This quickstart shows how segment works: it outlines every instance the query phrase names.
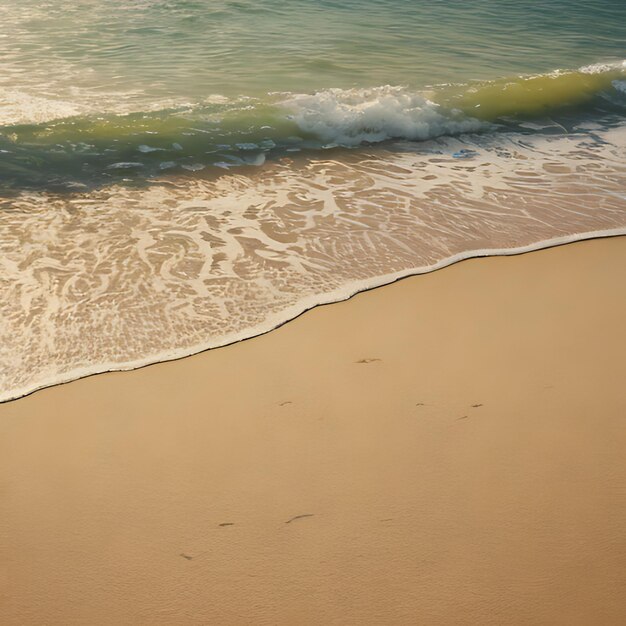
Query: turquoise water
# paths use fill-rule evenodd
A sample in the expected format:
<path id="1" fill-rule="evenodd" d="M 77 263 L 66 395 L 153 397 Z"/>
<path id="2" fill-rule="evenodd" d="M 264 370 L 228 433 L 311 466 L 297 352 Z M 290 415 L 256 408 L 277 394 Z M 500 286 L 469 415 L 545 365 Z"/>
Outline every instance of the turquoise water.
<path id="1" fill-rule="evenodd" d="M 379 0 L 259 0 L 255 1 L 193 0 L 77 0 L 70 2 L 31 0 L 4 0 L 0 9 L 0 57 L 9 65 L 11 86 L 37 88 L 70 96 L 75 88 L 119 92 L 138 101 L 165 98 L 200 100 L 212 94 L 258 96 L 273 91 L 306 92 L 334 87 L 347 88 L 391 84 L 422 88 L 427 85 L 552 71 L 557 68 L 573 68 L 601 61 L 622 61 L 625 51 L 626 4 L 617 0 Z"/>
<path id="2" fill-rule="evenodd" d="M 615 0 L 256 0 L 73 0 L 1 0 L 0 5 L 0 402 L 46 386 L 103 371 L 134 368 L 238 341 L 272 329 L 316 305 L 344 299 L 357 292 L 474 256 L 517 253 L 585 238 L 626 233 L 626 2 Z"/>
<path id="3" fill-rule="evenodd" d="M 49 2 L 5 0 L 0 7 L 0 182 L 1 189 L 62 189 L 144 179 L 160 175 L 257 165 L 289 152 L 359 144 L 392 138 L 421 139 L 462 132 L 544 115 L 624 113 L 626 3 L 610 0 L 582 2 L 485 0 L 279 1 L 249 2 L 162 0 Z M 539 74 L 544 81 L 523 80 Z"/>

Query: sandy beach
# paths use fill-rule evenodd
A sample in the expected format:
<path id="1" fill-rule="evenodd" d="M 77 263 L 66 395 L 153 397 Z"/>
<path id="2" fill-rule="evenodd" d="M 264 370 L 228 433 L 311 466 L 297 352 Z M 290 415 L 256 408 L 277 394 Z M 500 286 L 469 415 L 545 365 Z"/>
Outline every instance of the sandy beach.
<path id="1" fill-rule="evenodd" d="M 7 625 L 143 624 L 620 624 L 626 616 L 626 462 L 626 390 L 624 384 L 626 349 L 626 236 L 583 242 L 514 257 L 475 259 L 358 295 L 349 301 L 318 308 L 266 335 L 189 358 L 129 372 L 99 375 L 52 388 L 0 406 L 0 623 Z"/>

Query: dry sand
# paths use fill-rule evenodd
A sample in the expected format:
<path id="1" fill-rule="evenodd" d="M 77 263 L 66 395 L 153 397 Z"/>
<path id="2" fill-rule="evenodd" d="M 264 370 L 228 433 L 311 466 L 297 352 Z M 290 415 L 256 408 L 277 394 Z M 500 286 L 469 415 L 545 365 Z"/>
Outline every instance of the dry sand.
<path id="1" fill-rule="evenodd" d="M 268 335 L 197 356 L 128 373 L 101 375 L 43 391 L 0 407 L 0 624 L 617 624 L 626 621 L 626 237 L 580 243 L 516 257 L 474 260 L 360 295 L 347 302 L 316 309 Z"/>

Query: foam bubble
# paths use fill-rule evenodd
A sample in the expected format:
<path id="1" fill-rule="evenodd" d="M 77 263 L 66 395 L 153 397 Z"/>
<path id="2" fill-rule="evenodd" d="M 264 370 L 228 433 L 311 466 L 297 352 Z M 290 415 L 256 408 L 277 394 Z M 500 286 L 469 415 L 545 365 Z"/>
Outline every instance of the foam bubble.
<path id="1" fill-rule="evenodd" d="M 393 138 L 403 138 L 411 140 L 423 140 L 447 134 L 477 131 L 485 127 L 485 123 L 450 112 L 444 111 L 441 107 L 424 96 L 399 87 L 385 86 L 371 89 L 332 89 L 311 95 L 297 95 L 282 103 L 292 111 L 292 119 L 304 133 L 312 134 L 324 141 L 346 146 L 355 146 L 364 142 L 378 142 Z"/>
<path id="2" fill-rule="evenodd" d="M 54 99 L 31 95 L 25 92 L 10 90 L 0 90 L 0 123 L 4 125 L 35 124 L 49 121 L 55 119 L 87 114 L 88 108 L 76 102 Z"/>
<path id="3" fill-rule="evenodd" d="M 626 233 L 624 153 L 626 126 L 559 135 L 505 133 L 444 137 L 424 143 L 398 142 L 362 151 L 346 151 L 340 159 L 330 152 L 294 163 L 291 159 L 270 163 L 258 174 L 153 179 L 149 186 L 115 186 L 71 194 L 21 193 L 0 202 L 0 269 L 0 354 L 0 402 L 41 387 L 106 370 L 126 369 L 186 355 L 265 332 L 318 304 L 344 299 L 360 290 L 381 285 L 406 275 L 430 271 L 467 257 L 519 252 L 591 236 Z M 215 165 L 228 169 L 233 164 L 222 160 Z"/>
<path id="4" fill-rule="evenodd" d="M 598 74 L 616 71 L 621 71 L 626 70 L 626 58 L 625 60 L 613 62 L 604 62 L 596 63 L 581 67 L 578 71 L 582 73 L 591 74 Z"/>

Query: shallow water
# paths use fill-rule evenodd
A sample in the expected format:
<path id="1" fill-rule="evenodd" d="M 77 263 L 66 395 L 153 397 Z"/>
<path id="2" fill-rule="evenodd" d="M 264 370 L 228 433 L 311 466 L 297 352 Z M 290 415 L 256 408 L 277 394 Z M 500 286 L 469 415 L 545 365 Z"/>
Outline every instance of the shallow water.
<path id="1" fill-rule="evenodd" d="M 63 3 L 7 0 L 0 7 L 0 267 L 0 401 L 16 397 L 43 386 L 108 369 L 121 369 L 184 355 L 267 331 L 313 305 L 344 298 L 359 290 L 480 254 L 509 253 L 586 237 L 626 232 L 626 123 L 625 4 L 616 2 L 428 2 L 399 0 L 346 2 L 210 2 L 171 0 Z"/>

